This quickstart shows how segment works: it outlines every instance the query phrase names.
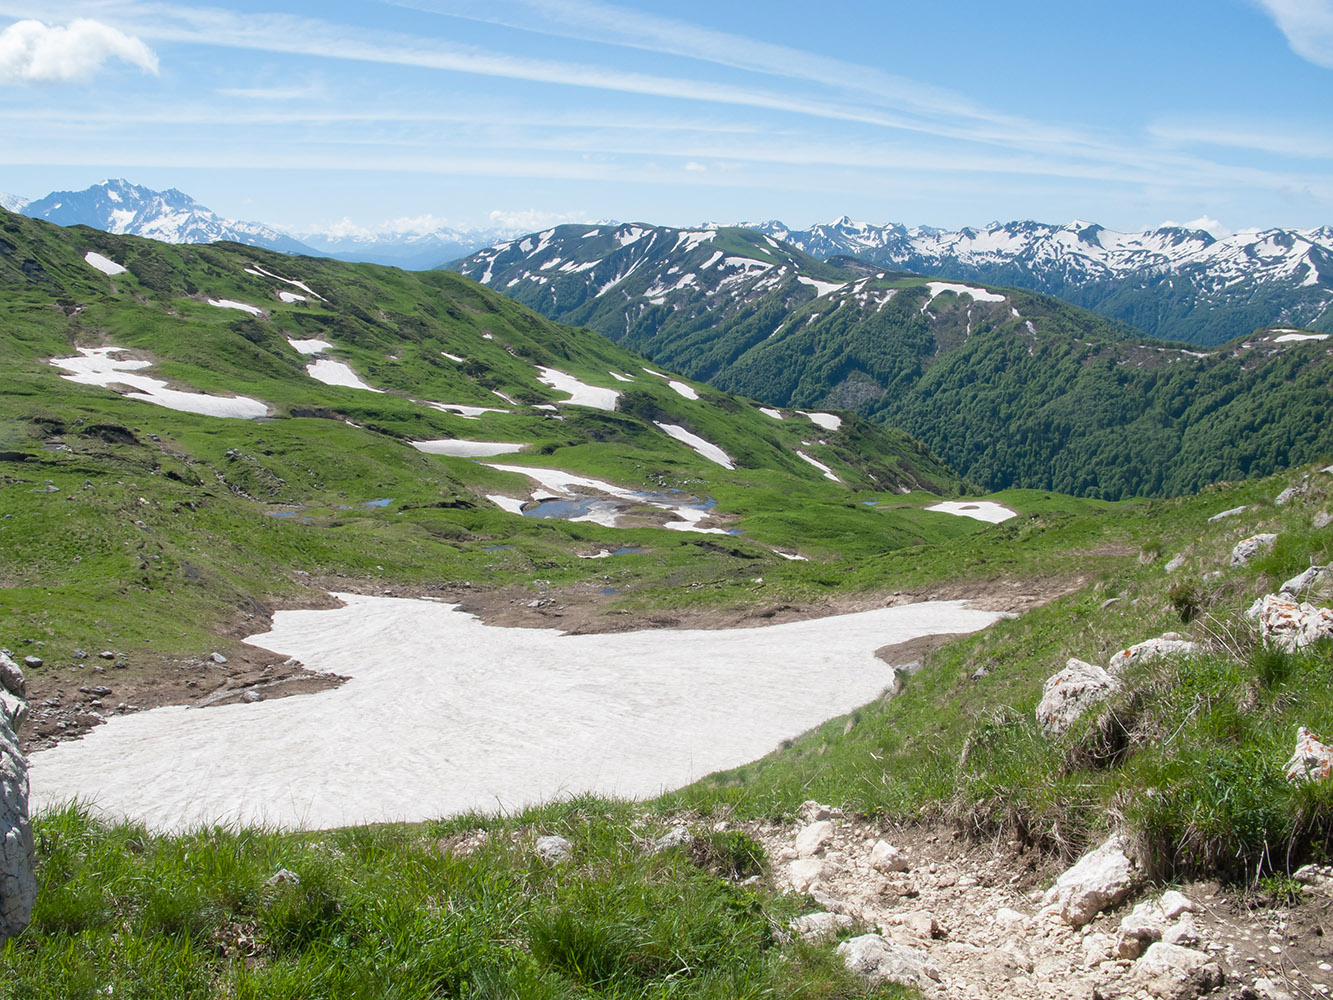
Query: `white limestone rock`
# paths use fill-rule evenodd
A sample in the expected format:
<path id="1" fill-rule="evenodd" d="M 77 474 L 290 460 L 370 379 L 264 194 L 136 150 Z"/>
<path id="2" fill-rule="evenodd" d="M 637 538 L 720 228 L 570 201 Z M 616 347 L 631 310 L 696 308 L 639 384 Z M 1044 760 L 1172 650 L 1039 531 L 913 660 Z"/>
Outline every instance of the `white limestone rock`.
<path id="1" fill-rule="evenodd" d="M 538 838 L 535 844 L 535 848 L 539 856 L 549 864 L 555 864 L 562 863 L 570 859 L 572 852 L 572 845 L 566 838 L 556 835 L 549 835 Z"/>
<path id="2" fill-rule="evenodd" d="M 1301 573 L 1285 581 L 1279 588 L 1279 593 L 1291 595 L 1295 597 L 1306 596 L 1307 592 L 1318 591 L 1321 595 L 1327 592 L 1331 574 L 1328 566 L 1312 566 Z"/>
<path id="3" fill-rule="evenodd" d="M 823 863 L 821 859 L 812 857 L 793 861 L 788 867 L 788 875 L 795 889 L 800 892 L 809 891 L 819 880 L 823 874 Z"/>
<path id="4" fill-rule="evenodd" d="M 1102 845 L 1085 855 L 1074 865 L 1060 876 L 1043 898 L 1043 908 L 1074 927 L 1082 927 L 1103 910 L 1119 903 L 1127 897 L 1137 880 L 1138 872 L 1128 854 L 1129 843 L 1122 835 L 1113 834 Z"/>
<path id="5" fill-rule="evenodd" d="M 1261 533 L 1246 538 L 1237 543 L 1231 554 L 1230 564 L 1233 568 L 1245 565 L 1260 553 L 1272 547 L 1276 539 L 1276 534 L 1270 533 Z"/>
<path id="6" fill-rule="evenodd" d="M 825 847 L 834 837 L 834 826 L 831 820 L 819 820 L 809 825 L 798 832 L 795 838 L 795 849 L 799 858 L 807 858 L 823 851 Z"/>
<path id="7" fill-rule="evenodd" d="M 907 871 L 909 864 L 904 854 L 897 848 L 886 841 L 881 839 L 874 844 L 870 852 L 869 861 L 872 868 L 885 874 Z"/>
<path id="8" fill-rule="evenodd" d="M 909 946 L 891 943 L 879 934 L 867 934 L 842 942 L 837 949 L 847 968 L 874 984 L 889 982 L 928 988 L 940 979 L 940 970 L 931 963 L 926 951 Z"/>
<path id="9" fill-rule="evenodd" d="M 0 718 L 0 943 L 18 934 L 28 925 L 37 890 L 34 868 L 34 840 L 29 818 L 29 786 L 27 762 L 20 749 L 16 731 L 27 714 L 26 691 L 22 670 L 6 655 L 0 652 L 0 694 L 4 695 Z"/>
<path id="10" fill-rule="evenodd" d="M 791 930 L 801 938 L 811 940 L 830 938 L 836 935 L 839 930 L 852 926 L 855 922 L 854 918 L 847 914 L 826 912 L 816 912 L 801 916 L 792 921 L 790 925 Z"/>
<path id="11" fill-rule="evenodd" d="M 1181 1000 L 1211 991 L 1221 985 L 1225 977 L 1220 967 L 1207 953 L 1158 941 L 1151 945 L 1132 969 L 1129 978 L 1151 995 L 1168 1000 Z"/>
<path id="12" fill-rule="evenodd" d="M 1320 741 L 1303 726 L 1297 729 L 1295 752 L 1285 766 L 1285 773 L 1288 781 L 1294 783 L 1310 781 L 1327 781 L 1333 774 L 1333 748 Z"/>
<path id="13" fill-rule="evenodd" d="M 1301 602 L 1282 594 L 1269 594 L 1262 598 L 1258 615 L 1261 635 L 1264 639 L 1289 652 L 1308 646 L 1322 638 L 1333 636 L 1333 608 L 1315 606 L 1306 602 Z"/>
<path id="14" fill-rule="evenodd" d="M 1161 637 L 1153 638 L 1135 644 L 1119 651 L 1112 656 L 1109 666 L 1109 674 L 1118 675 L 1131 666 L 1173 656 L 1183 656 L 1192 654 L 1199 649 L 1196 643 L 1181 639 L 1176 633 L 1169 633 Z"/>
<path id="15" fill-rule="evenodd" d="M 1208 523 L 1213 523 L 1226 518 L 1240 514 L 1246 510 L 1248 506 L 1242 506 L 1225 510 L 1214 515 L 1208 518 Z"/>
<path id="16" fill-rule="evenodd" d="M 1326 511 L 1321 511 L 1316 513 L 1312 521 L 1312 527 L 1317 530 L 1326 527 L 1333 522 L 1333 515 Z"/>
<path id="17" fill-rule="evenodd" d="M 1166 563 L 1164 568 L 1166 573 L 1170 574 L 1181 568 L 1186 563 L 1186 557 L 1182 554 L 1178 554 Z"/>
<path id="18" fill-rule="evenodd" d="M 1063 734 L 1088 707 L 1112 695 L 1120 686 L 1120 682 L 1100 667 L 1075 658 L 1069 658 L 1064 669 L 1047 679 L 1043 688 L 1043 696 L 1036 710 L 1036 719 L 1044 735 L 1054 737 Z"/>
<path id="19" fill-rule="evenodd" d="M 1305 493 L 1305 488 L 1301 486 L 1292 486 L 1284 490 L 1275 498 L 1273 502 L 1275 506 L 1283 506 L 1298 498 Z"/>

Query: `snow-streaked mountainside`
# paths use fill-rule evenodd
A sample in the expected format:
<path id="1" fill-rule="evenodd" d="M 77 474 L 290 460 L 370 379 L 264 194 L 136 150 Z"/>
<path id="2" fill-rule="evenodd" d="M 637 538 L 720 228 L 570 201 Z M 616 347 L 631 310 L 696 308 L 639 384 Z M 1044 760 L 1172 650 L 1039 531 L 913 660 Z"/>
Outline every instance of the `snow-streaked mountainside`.
<path id="1" fill-rule="evenodd" d="M 1242 327 L 1227 346 L 1213 351 L 1147 339 L 1139 332 L 1046 294 L 966 280 L 942 280 L 877 267 L 858 257 L 838 256 L 823 262 L 770 235 L 739 228 L 682 229 L 626 224 L 560 226 L 500 244 L 457 263 L 455 269 L 555 319 L 592 328 L 664 366 L 777 407 L 848 409 L 906 430 L 971 479 L 989 488 L 1020 486 L 1050 488 L 1106 498 L 1182 492 L 1222 478 L 1241 478 L 1289 447 L 1315 458 L 1327 434 L 1333 348 L 1326 335 L 1299 329 Z"/>
<path id="2" fill-rule="evenodd" d="M 27 198 L 21 196 L 0 192 L 0 208 L 13 212 L 21 212 L 29 202 Z"/>
<path id="3" fill-rule="evenodd" d="M 229 241 L 290 253 L 314 254 L 312 249 L 289 236 L 263 224 L 225 219 L 175 188 L 161 193 L 119 178 L 96 184 L 82 191 L 58 191 L 22 206 L 23 214 L 65 226 L 85 225 L 111 233 L 135 235 L 175 244 L 195 244 Z"/>
<path id="4" fill-rule="evenodd" d="M 1304 230 L 1272 229 L 1217 238 L 1202 230 L 1168 226 L 1137 233 L 1121 233 L 1081 220 L 1062 225 L 1022 221 L 954 231 L 891 224 L 879 226 L 844 218 L 798 232 L 775 220 L 748 226 L 821 258 L 851 254 L 881 266 L 946 277 L 1017 286 L 1051 294 L 1139 328 L 1150 335 L 1205 344 L 1221 343 L 1262 325 L 1289 324 L 1333 331 L 1333 227 Z"/>

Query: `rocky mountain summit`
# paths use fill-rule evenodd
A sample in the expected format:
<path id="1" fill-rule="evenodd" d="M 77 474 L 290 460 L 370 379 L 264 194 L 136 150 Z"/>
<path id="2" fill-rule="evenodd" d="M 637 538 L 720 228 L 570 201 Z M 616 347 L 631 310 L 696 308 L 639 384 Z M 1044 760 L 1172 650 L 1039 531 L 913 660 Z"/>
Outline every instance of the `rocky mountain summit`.
<path id="1" fill-rule="evenodd" d="M 848 254 L 884 267 L 949 278 L 1015 286 L 1051 294 L 1107 317 L 1132 324 L 1151 336 L 1208 345 L 1222 343 L 1257 326 L 1288 324 L 1333 331 L 1333 227 L 1302 230 L 1276 228 L 1217 236 L 1200 229 L 1170 226 L 1124 234 L 1081 219 L 1063 225 L 1018 221 L 950 231 L 923 226 L 875 225 L 842 217 L 829 223 L 798 231 L 774 220 L 748 226 L 822 259 Z"/>

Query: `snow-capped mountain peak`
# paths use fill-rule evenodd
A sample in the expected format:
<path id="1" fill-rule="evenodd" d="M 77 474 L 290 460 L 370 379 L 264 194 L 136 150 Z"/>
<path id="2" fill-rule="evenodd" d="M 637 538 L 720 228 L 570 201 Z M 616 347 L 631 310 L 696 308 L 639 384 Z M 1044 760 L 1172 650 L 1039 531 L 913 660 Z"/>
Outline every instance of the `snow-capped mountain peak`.
<path id="1" fill-rule="evenodd" d="M 13 212 L 21 212 L 25 206 L 29 203 L 29 199 L 21 196 L 10 194 L 0 192 L 0 208 Z"/>

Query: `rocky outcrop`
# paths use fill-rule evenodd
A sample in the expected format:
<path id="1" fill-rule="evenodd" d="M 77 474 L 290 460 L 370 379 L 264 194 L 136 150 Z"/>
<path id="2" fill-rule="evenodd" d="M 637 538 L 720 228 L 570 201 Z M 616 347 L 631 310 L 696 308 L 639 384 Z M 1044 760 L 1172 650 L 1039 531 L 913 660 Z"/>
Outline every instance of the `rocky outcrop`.
<path id="1" fill-rule="evenodd" d="M 1071 657 L 1063 669 L 1048 679 L 1043 688 L 1043 696 L 1036 710 L 1036 719 L 1044 735 L 1054 737 L 1063 734 L 1088 707 L 1108 697 L 1120 688 L 1120 682 L 1101 667 Z"/>
<path id="2" fill-rule="evenodd" d="M 1320 608 L 1305 602 L 1300 602 L 1284 594 L 1268 594 L 1257 603 L 1257 617 L 1263 639 L 1289 652 L 1305 647 L 1322 638 L 1333 636 L 1333 608 Z"/>
<path id="3" fill-rule="evenodd" d="M 34 871 L 34 840 L 28 812 L 29 783 L 26 758 L 21 753 L 16 733 L 27 716 L 26 688 L 22 671 L 5 653 L 0 653 L 0 943 L 20 933 L 28 924 L 35 899 L 37 886 Z"/>
<path id="4" fill-rule="evenodd" d="M 1044 909 L 1074 927 L 1082 927 L 1104 909 L 1116 905 L 1128 897 L 1138 879 L 1138 871 L 1128 855 L 1128 842 L 1122 835 L 1112 835 L 1106 842 L 1080 859 L 1076 864 L 1062 874 L 1043 898 Z"/>
<path id="5" fill-rule="evenodd" d="M 1190 655 L 1198 650 L 1197 644 L 1183 639 L 1176 633 L 1169 632 L 1160 637 L 1149 639 L 1121 650 L 1112 656 L 1109 666 L 1109 673 L 1116 676 L 1131 666 L 1173 656 Z"/>
<path id="6" fill-rule="evenodd" d="M 1308 596 L 1312 594 L 1326 595 L 1333 587 L 1333 577 L 1328 566 L 1312 565 L 1300 574 L 1285 581 L 1279 588 L 1279 593 L 1287 594 L 1297 597 Z"/>
<path id="7" fill-rule="evenodd" d="M 1244 566 L 1256 556 L 1272 547 L 1277 538 L 1276 534 L 1268 533 L 1261 533 L 1246 538 L 1237 543 L 1231 554 L 1230 561 L 1231 568 Z"/>

